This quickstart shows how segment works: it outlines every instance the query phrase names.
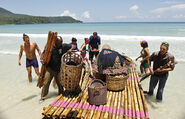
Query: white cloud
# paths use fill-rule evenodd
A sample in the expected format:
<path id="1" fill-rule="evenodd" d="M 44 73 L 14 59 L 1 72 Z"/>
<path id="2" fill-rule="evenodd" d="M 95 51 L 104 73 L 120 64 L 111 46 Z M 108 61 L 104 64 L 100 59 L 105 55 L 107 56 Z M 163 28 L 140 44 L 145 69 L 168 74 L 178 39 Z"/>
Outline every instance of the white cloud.
<path id="1" fill-rule="evenodd" d="M 139 9 L 138 5 L 135 5 L 131 7 L 128 9 L 131 11 L 137 11 Z"/>
<path id="2" fill-rule="evenodd" d="M 185 15 L 181 14 L 179 14 L 174 16 L 172 17 L 174 18 L 178 18 L 176 19 L 181 18 L 185 18 Z"/>
<path id="3" fill-rule="evenodd" d="M 86 11 L 82 13 L 81 17 L 87 19 L 91 18 L 90 17 L 90 15 L 89 11 Z"/>
<path id="4" fill-rule="evenodd" d="M 114 18 L 119 19 L 125 19 L 129 17 L 125 16 L 117 16 Z"/>
<path id="5" fill-rule="evenodd" d="M 160 3 L 165 4 L 179 4 L 183 2 L 178 1 L 165 1 Z"/>
<path id="6" fill-rule="evenodd" d="M 166 12 L 168 12 L 177 11 L 182 10 L 180 11 L 185 10 L 185 4 L 178 4 L 180 5 L 175 5 L 168 7 L 158 8 L 151 11 L 152 13 L 159 14 Z"/>
<path id="7" fill-rule="evenodd" d="M 157 15 L 156 18 L 161 18 L 161 15 Z"/>
<path id="8" fill-rule="evenodd" d="M 74 13 L 72 13 L 68 10 L 64 10 L 64 12 L 59 16 L 70 16 L 76 19 L 76 14 Z"/>

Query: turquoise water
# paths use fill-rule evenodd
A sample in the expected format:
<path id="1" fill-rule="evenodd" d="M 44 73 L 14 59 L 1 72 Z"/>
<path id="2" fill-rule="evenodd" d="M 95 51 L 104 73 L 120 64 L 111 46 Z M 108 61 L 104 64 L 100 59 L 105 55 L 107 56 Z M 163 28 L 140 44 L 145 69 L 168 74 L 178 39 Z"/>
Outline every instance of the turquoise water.
<path id="1" fill-rule="evenodd" d="M 158 51 L 160 46 L 161 42 L 166 41 L 170 43 L 170 47 L 169 52 L 175 55 L 176 59 L 179 61 L 185 61 L 185 55 L 184 51 L 185 41 L 185 23 L 178 22 L 170 23 L 157 23 L 153 22 L 147 23 L 128 23 L 118 22 L 114 23 L 84 23 L 62 24 L 39 24 L 17 25 L 0 25 L 0 54 L 6 54 L 17 55 L 19 51 L 20 44 L 23 44 L 22 37 L 22 33 L 27 33 L 30 37 L 31 41 L 36 41 L 41 49 L 42 51 L 47 39 L 47 35 L 49 30 L 53 31 L 58 32 L 58 34 L 62 36 L 64 40 L 64 42 L 69 43 L 72 37 L 77 37 L 79 46 L 84 42 L 83 38 L 91 36 L 94 31 L 97 31 L 101 38 L 102 44 L 106 43 L 110 44 L 112 48 L 120 52 L 124 52 L 124 53 L 132 58 L 136 58 L 139 54 L 141 48 L 138 41 L 144 40 L 148 41 L 149 47 L 150 52 Z"/>
<path id="2" fill-rule="evenodd" d="M 141 23 L 129 23 L 118 22 L 114 23 L 89 23 L 63 24 L 39 24 L 19 25 L 1 25 L 0 28 L 0 33 L 23 33 L 23 32 L 35 34 L 44 34 L 48 32 L 49 30 L 56 31 L 60 33 L 64 33 L 69 34 L 73 33 L 78 34 L 88 34 L 94 31 L 96 31 L 100 33 L 100 34 L 113 35 L 127 35 L 154 36 L 174 36 L 185 37 L 185 22 L 179 22 L 165 23 L 161 22 L 157 23 L 153 22 Z"/>

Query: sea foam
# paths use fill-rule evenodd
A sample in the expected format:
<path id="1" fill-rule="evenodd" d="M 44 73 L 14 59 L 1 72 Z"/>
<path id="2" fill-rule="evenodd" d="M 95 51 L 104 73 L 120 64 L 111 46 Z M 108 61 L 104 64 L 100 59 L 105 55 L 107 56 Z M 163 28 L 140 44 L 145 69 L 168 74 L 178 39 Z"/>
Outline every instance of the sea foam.
<path id="1" fill-rule="evenodd" d="M 144 36 L 128 35 L 114 35 L 98 34 L 100 35 L 102 40 L 136 40 L 134 41 L 146 40 L 150 41 L 155 40 L 166 40 L 164 41 L 173 40 L 180 40 L 185 41 L 185 37 L 181 37 L 165 36 Z M 75 37 L 79 39 L 87 38 L 92 34 L 57 34 L 63 37 L 65 37 L 70 38 Z M 10 33 L 0 33 L 0 37 L 22 37 L 22 34 Z M 47 38 L 47 34 L 26 34 L 33 38 Z"/>

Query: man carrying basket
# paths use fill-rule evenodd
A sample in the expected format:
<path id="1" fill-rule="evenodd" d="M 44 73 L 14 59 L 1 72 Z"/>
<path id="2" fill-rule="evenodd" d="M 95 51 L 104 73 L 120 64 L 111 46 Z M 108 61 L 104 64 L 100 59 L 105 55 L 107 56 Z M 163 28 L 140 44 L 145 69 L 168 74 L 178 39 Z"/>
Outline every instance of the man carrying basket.
<path id="1" fill-rule="evenodd" d="M 52 51 L 51 58 L 49 62 L 46 67 L 46 71 L 44 79 L 44 83 L 41 94 L 41 98 L 40 101 L 42 101 L 47 98 L 46 97 L 48 93 L 50 84 L 53 78 L 54 77 L 56 81 L 58 88 L 58 94 L 61 94 L 63 92 L 63 88 L 61 84 L 60 83 L 60 76 L 59 74 L 61 66 L 61 58 L 63 54 L 64 54 L 72 48 L 72 45 L 70 44 L 63 44 L 63 40 L 61 36 L 58 36 L 56 40 Z M 41 63 L 44 64 L 46 63 L 44 62 L 43 61 L 43 57 L 42 58 L 41 56 Z M 42 57 L 43 55 L 44 53 L 43 51 Z"/>

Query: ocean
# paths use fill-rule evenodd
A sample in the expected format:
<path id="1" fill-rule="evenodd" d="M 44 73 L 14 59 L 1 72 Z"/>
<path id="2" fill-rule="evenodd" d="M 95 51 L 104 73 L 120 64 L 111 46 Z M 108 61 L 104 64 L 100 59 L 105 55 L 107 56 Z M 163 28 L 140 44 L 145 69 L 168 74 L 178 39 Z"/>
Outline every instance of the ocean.
<path id="1" fill-rule="evenodd" d="M 135 22 L 137 23 L 129 22 L 105 22 L 107 23 L 101 22 L 103 23 L 75 23 L 53 24 L 39 24 L 17 25 L 0 25 L 0 54 L 17 55 L 19 54 L 20 46 L 23 43 L 22 34 L 25 33 L 29 35 L 31 41 L 35 41 L 38 45 L 43 52 L 43 50 L 47 40 L 47 35 L 50 30 L 54 32 L 58 32 L 59 35 L 63 37 L 64 43 L 70 43 L 72 37 L 76 37 L 78 41 L 78 47 L 80 47 L 84 41 L 84 38 L 89 37 L 95 30 L 98 34 L 101 38 L 101 46 L 107 42 L 113 49 L 130 57 L 133 59 L 140 55 L 140 49 L 141 51 L 140 42 L 141 40 L 145 40 L 148 42 L 150 53 L 155 51 L 159 51 L 160 46 L 161 42 L 165 41 L 169 42 L 170 46 L 169 48 L 169 52 L 174 55 L 177 61 L 181 62 L 185 62 L 185 55 L 183 47 L 185 46 L 185 22 L 156 22 Z"/>

